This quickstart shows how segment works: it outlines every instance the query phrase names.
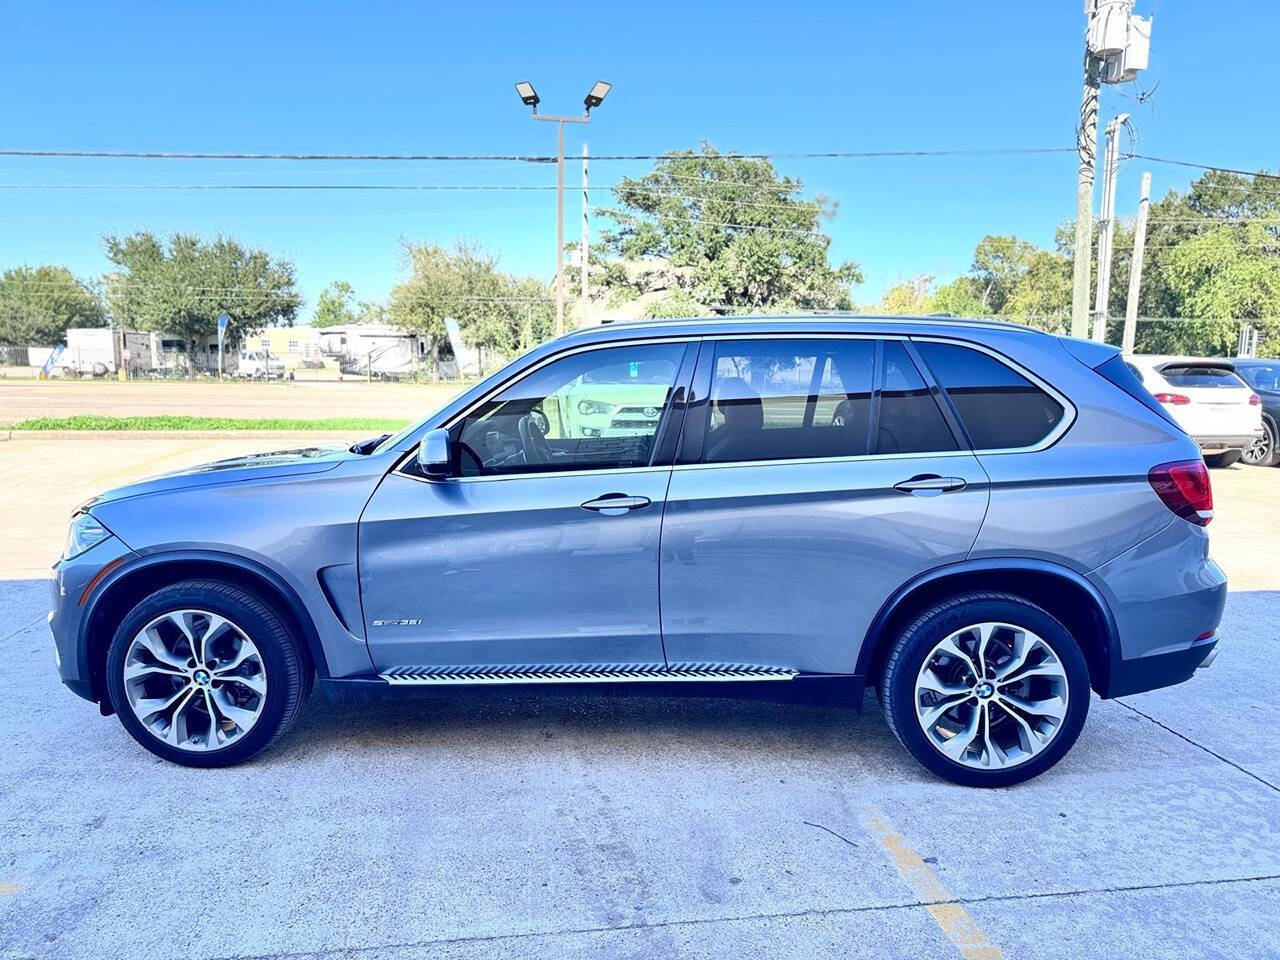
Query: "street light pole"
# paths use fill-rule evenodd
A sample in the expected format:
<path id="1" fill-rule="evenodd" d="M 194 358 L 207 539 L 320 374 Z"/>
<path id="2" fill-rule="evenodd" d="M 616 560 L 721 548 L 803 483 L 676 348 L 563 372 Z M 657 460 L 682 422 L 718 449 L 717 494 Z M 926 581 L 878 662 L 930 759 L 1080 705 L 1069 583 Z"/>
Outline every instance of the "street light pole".
<path id="1" fill-rule="evenodd" d="M 611 84 L 598 80 L 584 99 L 584 113 L 580 117 L 557 115 L 540 115 L 537 109 L 540 99 L 531 84 L 524 82 L 515 84 L 518 95 L 526 105 L 532 107 L 533 120 L 557 123 L 557 235 L 556 258 L 556 336 L 564 334 L 564 291 L 563 278 L 564 226 L 564 126 L 568 123 L 586 124 L 590 122 L 590 110 L 601 104 L 611 88 Z"/>

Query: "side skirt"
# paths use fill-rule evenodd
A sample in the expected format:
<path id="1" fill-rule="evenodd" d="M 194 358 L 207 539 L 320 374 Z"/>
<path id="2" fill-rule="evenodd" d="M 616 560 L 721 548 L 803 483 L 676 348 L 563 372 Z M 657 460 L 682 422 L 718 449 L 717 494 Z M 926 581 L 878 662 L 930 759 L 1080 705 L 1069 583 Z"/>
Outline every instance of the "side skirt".
<path id="1" fill-rule="evenodd" d="M 761 682 L 757 679 L 730 678 L 719 680 L 708 680 L 702 677 L 674 680 L 667 677 L 658 677 L 642 682 L 609 679 L 601 680 L 560 679 L 551 681 L 527 679 L 498 683 L 394 683 L 380 676 L 329 679 L 316 677 L 316 684 L 329 702 L 337 704 L 361 704 L 383 699 L 451 699 L 485 697 L 624 697 L 745 699 L 761 701 L 829 706 L 860 710 L 865 690 L 865 677 L 851 674 L 788 674 L 786 682 Z"/>
<path id="2" fill-rule="evenodd" d="M 797 671 L 781 668 L 729 663 L 678 663 L 670 665 L 658 664 L 521 665 L 422 667 L 395 668 L 380 676 L 392 685 L 479 685 L 545 683 L 600 683 L 667 682 L 790 681 L 797 675 Z"/>

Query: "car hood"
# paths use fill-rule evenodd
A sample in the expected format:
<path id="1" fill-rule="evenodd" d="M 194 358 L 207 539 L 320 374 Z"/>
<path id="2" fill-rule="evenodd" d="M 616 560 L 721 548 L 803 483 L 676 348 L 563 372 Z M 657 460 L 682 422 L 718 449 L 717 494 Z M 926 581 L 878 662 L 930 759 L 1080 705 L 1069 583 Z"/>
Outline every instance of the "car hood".
<path id="1" fill-rule="evenodd" d="M 84 508 L 131 497 L 211 485 L 321 473 L 333 469 L 342 462 L 359 456 L 342 445 L 312 447 L 256 454 L 216 461 L 162 474 L 104 492 L 85 503 Z"/>

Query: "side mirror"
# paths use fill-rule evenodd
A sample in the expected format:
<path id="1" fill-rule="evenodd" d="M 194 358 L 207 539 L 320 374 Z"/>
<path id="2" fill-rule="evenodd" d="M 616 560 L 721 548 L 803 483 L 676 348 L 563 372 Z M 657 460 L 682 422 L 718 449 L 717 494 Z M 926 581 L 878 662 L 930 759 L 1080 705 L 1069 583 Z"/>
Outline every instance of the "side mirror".
<path id="1" fill-rule="evenodd" d="M 449 431 L 444 428 L 437 428 L 425 434 L 419 444 L 416 455 L 417 462 L 427 476 L 436 479 L 443 479 L 450 475 L 452 458 Z"/>

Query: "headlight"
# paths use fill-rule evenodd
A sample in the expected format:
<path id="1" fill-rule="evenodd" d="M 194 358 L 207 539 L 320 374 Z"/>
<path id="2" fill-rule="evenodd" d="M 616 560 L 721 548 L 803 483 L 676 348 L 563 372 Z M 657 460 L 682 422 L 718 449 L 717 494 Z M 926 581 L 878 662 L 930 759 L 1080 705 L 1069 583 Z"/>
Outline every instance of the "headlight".
<path id="1" fill-rule="evenodd" d="M 600 415 L 607 414 L 612 411 L 613 405 L 598 401 L 585 399 L 579 401 L 578 408 L 580 414 L 585 415 Z"/>
<path id="2" fill-rule="evenodd" d="M 81 554 L 112 535 L 98 520 L 88 513 L 79 513 L 72 519 L 63 556 L 63 560 L 69 560 Z"/>

